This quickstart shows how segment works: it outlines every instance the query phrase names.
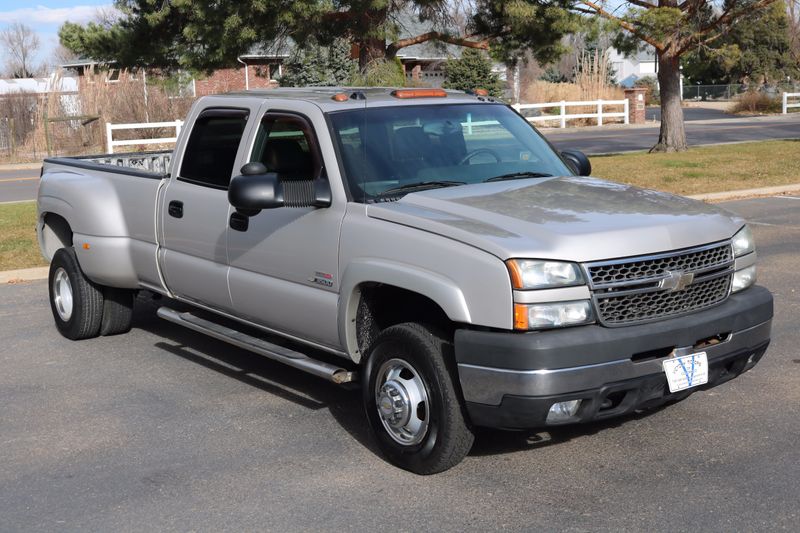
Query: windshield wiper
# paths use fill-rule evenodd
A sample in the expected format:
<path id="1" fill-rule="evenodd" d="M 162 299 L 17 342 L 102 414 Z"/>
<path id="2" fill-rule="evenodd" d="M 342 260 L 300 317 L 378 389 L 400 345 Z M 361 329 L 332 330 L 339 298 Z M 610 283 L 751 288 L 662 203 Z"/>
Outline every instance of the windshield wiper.
<path id="1" fill-rule="evenodd" d="M 467 184 L 466 182 L 460 181 L 447 181 L 444 180 L 440 181 L 425 181 L 406 184 L 388 189 L 379 193 L 379 196 L 385 196 L 403 192 L 409 192 L 417 190 L 421 190 L 454 186 Z"/>
<path id="2" fill-rule="evenodd" d="M 492 177 L 483 181 L 485 182 L 489 182 L 510 180 L 528 178 L 535 178 L 552 177 L 552 174 L 536 172 L 515 172 Z"/>

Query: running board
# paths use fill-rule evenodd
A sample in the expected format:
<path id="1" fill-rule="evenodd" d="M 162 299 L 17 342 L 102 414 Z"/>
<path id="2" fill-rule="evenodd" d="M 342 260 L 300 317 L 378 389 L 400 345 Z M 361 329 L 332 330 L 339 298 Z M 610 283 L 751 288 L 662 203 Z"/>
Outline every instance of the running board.
<path id="1" fill-rule="evenodd" d="M 356 373 L 334 365 L 310 358 L 301 353 L 246 334 L 241 332 L 195 316 L 187 312 L 181 313 L 167 307 L 160 307 L 157 312 L 158 316 L 164 319 L 246 350 L 251 351 L 263 356 L 338 384 L 355 381 L 357 377 Z"/>

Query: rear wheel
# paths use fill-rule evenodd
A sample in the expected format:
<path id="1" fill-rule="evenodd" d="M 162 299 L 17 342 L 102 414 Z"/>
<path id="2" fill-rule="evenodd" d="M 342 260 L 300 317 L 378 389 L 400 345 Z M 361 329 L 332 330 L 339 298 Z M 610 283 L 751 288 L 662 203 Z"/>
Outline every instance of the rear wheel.
<path id="1" fill-rule="evenodd" d="M 57 328 L 64 337 L 74 340 L 85 339 L 95 337 L 99 334 L 103 315 L 103 296 L 101 288 L 87 279 L 81 270 L 76 257 L 74 248 L 61 248 L 55 253 L 51 262 L 49 274 L 49 292 L 51 308 Z"/>
<path id="2" fill-rule="evenodd" d="M 447 357 L 453 346 L 446 338 L 431 329 L 417 323 L 406 323 L 387 328 L 377 338 L 365 366 L 363 396 L 367 416 L 381 450 L 393 464 L 419 474 L 431 474 L 441 472 L 458 464 L 470 450 L 474 437 L 467 423 L 457 386 L 455 370 Z"/>
<path id="3" fill-rule="evenodd" d="M 100 334 L 106 336 L 121 334 L 126 333 L 130 330 L 132 325 L 135 291 L 127 289 L 122 289 L 111 287 L 103 287 L 103 294 L 104 298 L 103 313 Z"/>

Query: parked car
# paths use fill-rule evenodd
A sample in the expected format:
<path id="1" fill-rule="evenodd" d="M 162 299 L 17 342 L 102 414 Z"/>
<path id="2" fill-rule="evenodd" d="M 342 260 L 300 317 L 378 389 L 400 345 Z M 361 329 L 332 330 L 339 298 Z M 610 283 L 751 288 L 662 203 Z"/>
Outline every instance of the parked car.
<path id="1" fill-rule="evenodd" d="M 50 261 L 49 295 L 56 326 L 65 337 L 76 340 L 123 333 L 131 328 L 135 293 L 145 290 L 197 308 L 195 313 L 177 311 L 168 299 L 158 311 L 160 317 L 337 383 L 360 382 L 367 416 L 381 450 L 392 463 L 419 474 L 440 472 L 458 464 L 471 448 L 475 426 L 524 430 L 599 420 L 674 401 L 725 382 L 753 368 L 770 344 L 772 294 L 756 284 L 756 255 L 752 233 L 742 220 L 715 206 L 672 195 L 592 178 L 589 160 L 578 152 L 557 153 L 527 121 L 508 106 L 485 96 L 433 89 L 325 89 L 255 91 L 200 98 L 190 111 L 174 152 L 45 159 L 38 200 L 38 235 L 43 255 Z M 219 323 L 223 318 L 242 324 L 239 330 Z"/>

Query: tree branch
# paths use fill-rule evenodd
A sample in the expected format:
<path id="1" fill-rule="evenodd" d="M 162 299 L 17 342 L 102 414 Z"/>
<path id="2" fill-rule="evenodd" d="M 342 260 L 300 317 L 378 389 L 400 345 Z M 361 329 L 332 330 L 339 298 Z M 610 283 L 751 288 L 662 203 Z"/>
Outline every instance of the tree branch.
<path id="1" fill-rule="evenodd" d="M 720 37 L 721 33 L 703 39 L 702 38 L 722 25 L 733 21 L 744 15 L 761 9 L 775 2 L 777 0 L 759 0 L 758 2 L 744 6 L 740 9 L 735 9 L 739 3 L 732 1 L 728 8 L 718 17 L 705 26 L 696 31 L 692 35 L 681 40 L 679 44 L 679 55 L 686 52 L 694 47 L 710 43 Z"/>
<path id="2" fill-rule="evenodd" d="M 386 57 L 394 57 L 399 50 L 406 47 L 434 40 L 469 48 L 488 50 L 490 39 L 486 38 L 481 40 L 470 40 L 476 36 L 472 35 L 458 37 L 435 31 L 431 31 L 416 36 L 398 40 L 388 45 L 386 51 Z"/>
<path id="3" fill-rule="evenodd" d="M 602 6 L 590 0 L 578 0 L 578 3 L 585 5 L 593 11 L 593 13 L 598 15 L 608 20 L 616 22 L 624 29 L 640 39 L 653 46 L 660 51 L 664 51 L 665 45 L 657 40 L 643 33 L 634 25 L 630 22 L 605 10 Z"/>

